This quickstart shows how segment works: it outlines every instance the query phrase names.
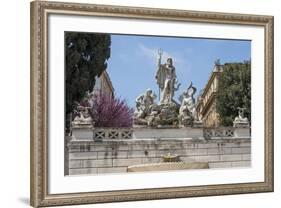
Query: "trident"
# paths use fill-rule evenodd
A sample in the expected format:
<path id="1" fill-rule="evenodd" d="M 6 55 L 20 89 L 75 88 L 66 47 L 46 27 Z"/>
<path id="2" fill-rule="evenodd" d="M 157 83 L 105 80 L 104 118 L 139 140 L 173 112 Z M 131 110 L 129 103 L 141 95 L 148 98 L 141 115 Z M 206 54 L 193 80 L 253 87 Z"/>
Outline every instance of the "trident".
<path id="1" fill-rule="evenodd" d="M 159 55 L 158 60 L 158 71 L 160 69 L 161 65 L 161 58 L 163 53 L 163 49 L 159 48 L 158 51 L 158 57 Z M 158 97 L 160 102 L 160 86 L 158 89 L 159 92 L 158 93 L 159 96 Z"/>

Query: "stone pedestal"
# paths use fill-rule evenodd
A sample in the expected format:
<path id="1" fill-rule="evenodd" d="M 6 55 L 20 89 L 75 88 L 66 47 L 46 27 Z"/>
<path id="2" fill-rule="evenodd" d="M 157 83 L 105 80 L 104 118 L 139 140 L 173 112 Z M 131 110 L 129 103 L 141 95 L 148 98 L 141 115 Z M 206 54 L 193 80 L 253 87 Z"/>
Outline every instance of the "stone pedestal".
<path id="1" fill-rule="evenodd" d="M 235 127 L 234 130 L 233 135 L 234 133 L 233 137 L 234 139 L 237 138 L 250 138 L 250 128 L 248 127 Z"/>
<path id="2" fill-rule="evenodd" d="M 77 141 L 92 141 L 93 139 L 93 125 L 91 124 L 83 124 L 77 125 L 77 124 L 72 126 L 72 140 Z"/>

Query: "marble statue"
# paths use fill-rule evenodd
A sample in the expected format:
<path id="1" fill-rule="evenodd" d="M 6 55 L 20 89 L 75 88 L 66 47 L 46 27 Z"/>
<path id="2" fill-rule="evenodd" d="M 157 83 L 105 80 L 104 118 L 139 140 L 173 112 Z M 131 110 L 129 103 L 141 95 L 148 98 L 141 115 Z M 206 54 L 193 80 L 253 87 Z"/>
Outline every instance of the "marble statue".
<path id="1" fill-rule="evenodd" d="M 178 119 L 178 108 L 177 104 L 173 103 L 157 104 L 155 103 L 156 95 L 154 95 L 151 89 L 147 89 L 145 93 L 137 97 L 136 102 L 136 106 L 134 114 L 134 125 L 144 125 L 152 127 L 156 127 L 160 125 L 173 125 L 173 126 L 177 125 Z"/>
<path id="2" fill-rule="evenodd" d="M 160 102 L 161 104 L 166 103 L 171 103 L 173 100 L 174 92 L 179 89 L 180 84 L 177 83 L 176 70 L 174 66 L 173 67 L 173 62 L 172 58 L 168 58 L 166 63 L 165 64 L 161 64 L 161 58 L 163 53 L 161 49 L 158 52 L 159 57 L 158 58 L 158 67 L 155 78 L 156 78 L 157 84 L 159 88 L 159 94 Z"/>
<path id="3" fill-rule="evenodd" d="M 172 102 L 171 103 L 165 104 L 160 104 L 159 106 L 161 110 L 160 111 L 159 115 L 158 115 L 160 119 L 159 124 L 163 126 L 169 125 L 170 126 L 177 126 L 178 122 L 178 112 L 179 108 L 177 104 Z"/>
<path id="4" fill-rule="evenodd" d="M 244 112 L 246 109 L 247 108 L 242 108 L 238 107 L 237 110 L 238 108 L 238 116 L 234 119 L 233 123 L 233 127 L 249 127 L 249 122 L 248 118 L 244 116 Z"/>
<path id="5" fill-rule="evenodd" d="M 73 121 L 72 120 L 72 125 L 91 125 L 93 122 L 90 113 L 90 111 L 93 105 L 92 101 L 94 96 L 92 92 L 91 94 L 90 91 L 87 91 L 81 103 L 75 102 L 76 106 L 73 113 L 76 115 Z"/>
<path id="6" fill-rule="evenodd" d="M 136 100 L 136 106 L 134 114 L 134 124 L 145 125 L 147 124 L 146 116 L 150 115 L 152 107 L 153 106 L 155 105 L 155 100 L 157 96 L 154 94 L 153 93 L 151 89 L 147 89 L 145 93 L 138 96 Z"/>
<path id="7" fill-rule="evenodd" d="M 164 104 L 160 105 L 154 104 L 151 108 L 150 114 L 146 117 L 147 121 L 147 125 L 151 127 L 164 126 L 176 126 L 178 123 L 177 114 L 178 116 L 178 106 L 174 103 L 170 103 L 168 104 Z"/>
<path id="8" fill-rule="evenodd" d="M 145 93 L 137 97 L 136 102 L 136 106 L 134 114 L 134 125 L 140 125 L 152 127 L 161 127 L 165 126 L 169 127 L 177 127 L 179 123 L 183 126 L 192 126 L 201 127 L 203 123 L 198 120 L 195 104 L 194 93 L 195 95 L 196 89 L 191 82 L 190 86 L 183 92 L 183 94 L 181 97 L 181 104 L 179 104 L 173 99 L 175 91 L 178 90 L 180 85 L 177 80 L 175 67 L 173 66 L 173 62 L 172 58 L 168 58 L 166 64 L 161 64 L 162 50 L 158 50 L 158 69 L 156 75 L 156 81 L 159 88 L 159 93 L 160 101 L 158 104 L 154 102 L 156 97 L 153 93 L 151 89 L 147 89 Z"/>
<path id="9" fill-rule="evenodd" d="M 160 121 L 160 119 L 159 115 L 160 109 L 158 105 L 157 104 L 153 104 L 150 109 L 150 114 L 148 115 L 146 119 L 147 121 L 147 125 L 151 127 L 155 127 L 159 125 Z"/>
<path id="10" fill-rule="evenodd" d="M 198 121 L 197 113 L 195 105 L 195 102 L 194 95 L 196 91 L 196 88 L 194 87 L 192 81 L 190 85 L 187 90 L 186 89 L 180 97 L 181 103 L 181 105 L 179 111 L 179 123 L 184 126 L 191 126 L 193 122 L 194 121 Z"/>
<path id="11" fill-rule="evenodd" d="M 92 119 L 90 115 L 89 111 L 91 107 L 88 107 L 82 106 L 79 104 L 78 103 L 75 111 L 74 109 L 74 113 L 77 115 L 74 119 L 72 123 L 74 125 L 79 125 L 92 124 Z"/>

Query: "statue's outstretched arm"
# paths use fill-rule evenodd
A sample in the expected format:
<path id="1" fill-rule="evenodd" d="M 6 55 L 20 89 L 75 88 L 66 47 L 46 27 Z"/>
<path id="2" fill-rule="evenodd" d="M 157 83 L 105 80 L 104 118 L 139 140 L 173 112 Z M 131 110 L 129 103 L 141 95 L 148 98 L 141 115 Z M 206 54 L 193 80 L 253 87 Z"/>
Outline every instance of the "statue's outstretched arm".
<path id="1" fill-rule="evenodd" d="M 143 98 L 143 95 L 139 95 L 136 99 L 135 101 L 136 103 L 140 103 Z"/>

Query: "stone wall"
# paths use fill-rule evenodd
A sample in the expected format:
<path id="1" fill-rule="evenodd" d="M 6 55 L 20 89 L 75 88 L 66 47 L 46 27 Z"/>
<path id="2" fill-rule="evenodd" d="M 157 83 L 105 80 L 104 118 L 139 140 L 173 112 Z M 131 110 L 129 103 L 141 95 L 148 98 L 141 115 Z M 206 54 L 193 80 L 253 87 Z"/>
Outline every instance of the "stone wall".
<path id="1" fill-rule="evenodd" d="M 98 141 L 90 140 L 86 141 L 72 140 L 68 142 L 68 159 L 69 175 L 84 174 L 118 173 L 123 172 L 127 172 L 127 167 L 133 165 L 163 162 L 162 156 L 167 154 L 178 155 L 183 162 L 208 162 L 210 168 L 250 167 L 251 163 L 251 138 L 236 138 L 220 137 L 222 138 L 205 140 L 199 139 L 117 139 L 110 139 Z"/>

